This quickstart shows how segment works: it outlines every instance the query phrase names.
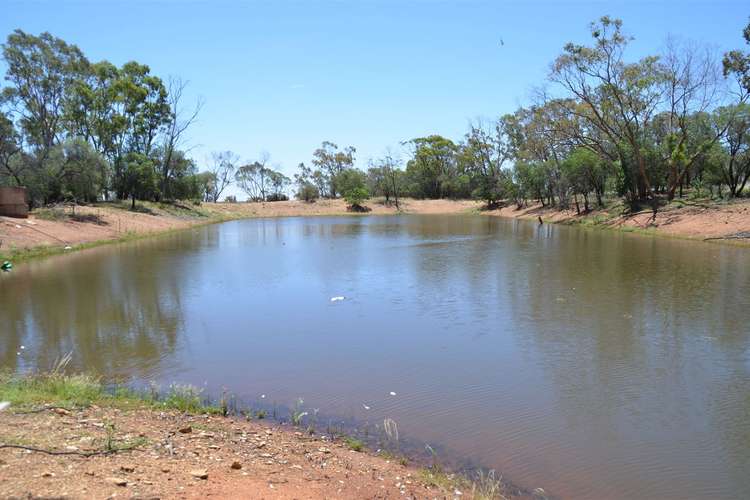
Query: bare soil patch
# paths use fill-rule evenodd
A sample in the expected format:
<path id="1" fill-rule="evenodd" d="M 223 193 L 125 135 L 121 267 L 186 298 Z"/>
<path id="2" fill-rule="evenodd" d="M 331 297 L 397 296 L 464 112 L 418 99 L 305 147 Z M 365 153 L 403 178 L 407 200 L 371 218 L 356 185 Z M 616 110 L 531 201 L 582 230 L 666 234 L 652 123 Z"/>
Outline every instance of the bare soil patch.
<path id="1" fill-rule="evenodd" d="M 655 219 L 652 211 L 645 209 L 634 214 L 622 214 L 620 210 L 596 210 L 586 213 L 577 214 L 575 210 L 562 210 L 546 207 L 536 204 L 519 209 L 514 204 L 486 213 L 501 216 L 535 220 L 540 216 L 545 222 L 562 223 L 581 223 L 628 230 L 641 230 L 665 235 L 697 239 L 719 240 L 724 239 L 738 240 L 747 239 L 742 235 L 750 235 L 750 200 L 737 200 L 730 203 L 719 204 L 694 202 L 676 203 L 658 209 Z"/>
<path id="2" fill-rule="evenodd" d="M 52 455 L 15 448 L 0 449 L 0 497 L 135 498 L 335 498 L 449 498 L 456 494 L 423 483 L 418 470 L 369 453 L 352 451 L 343 443 L 305 434 L 292 427 L 239 421 L 218 416 L 190 416 L 172 412 L 159 412 L 149 409 L 124 410 L 92 406 L 81 411 L 51 410 L 28 414 L 2 413 L 0 420 L 0 442 L 73 453 L 102 449 L 107 442 L 120 448 L 137 447 L 102 456 Z"/>

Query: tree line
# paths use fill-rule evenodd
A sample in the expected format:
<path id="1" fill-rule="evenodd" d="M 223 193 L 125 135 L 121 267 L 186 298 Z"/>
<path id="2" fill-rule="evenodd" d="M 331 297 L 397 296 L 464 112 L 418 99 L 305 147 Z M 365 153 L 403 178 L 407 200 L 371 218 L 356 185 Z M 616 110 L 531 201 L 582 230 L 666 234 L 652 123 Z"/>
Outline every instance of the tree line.
<path id="1" fill-rule="evenodd" d="M 295 177 L 299 198 L 335 197 L 354 185 L 390 199 L 405 196 L 420 198 L 477 198 L 494 207 L 501 202 L 514 202 L 520 207 L 530 202 L 588 211 L 592 205 L 604 205 L 605 194 L 618 195 L 634 206 L 643 201 L 671 200 L 689 188 L 701 195 L 734 197 L 746 194 L 750 171 L 750 53 L 736 49 L 720 56 L 700 45 L 668 39 L 662 52 L 633 61 L 626 59 L 628 45 L 632 38 L 624 33 L 621 21 L 605 16 L 590 25 L 591 42 L 587 45 L 568 43 L 551 65 L 547 80 L 535 93 L 534 102 L 496 120 L 472 122 L 463 139 L 457 142 L 436 134 L 402 142 L 409 152 L 405 167 L 391 154 L 372 162 L 366 172 L 353 169 L 353 147 L 339 151 L 334 144 L 326 143 L 314 153 L 313 168 L 301 164 Z M 750 23 L 743 32 L 746 43 L 750 44 Z"/>
<path id="2" fill-rule="evenodd" d="M 32 206 L 64 201 L 87 202 L 112 199 L 179 199 L 198 198 L 203 187 L 194 162 L 182 148 L 187 130 L 196 119 L 202 103 L 198 101 L 193 108 L 186 109 L 182 103 L 185 83 L 175 77 L 165 81 L 152 74 L 148 66 L 131 60 L 119 67 L 107 61 L 90 62 L 79 48 L 47 33 L 35 36 L 16 29 L 2 46 L 2 56 L 7 66 L 5 74 L 6 85 L 0 93 L 0 184 L 26 186 Z"/>
<path id="3" fill-rule="evenodd" d="M 0 93 L 0 185 L 26 185 L 32 206 L 71 200 L 77 202 L 118 199 L 218 201 L 233 183 L 252 201 L 283 201 L 291 190 L 299 200 L 345 197 L 354 207 L 370 196 L 381 196 L 397 205 L 401 197 L 482 199 L 491 207 L 511 201 L 520 206 L 533 202 L 581 211 L 603 203 L 607 196 L 619 196 L 634 206 L 646 200 L 670 200 L 688 190 L 717 197 L 738 197 L 750 191 L 750 53 L 738 49 L 718 56 L 710 48 L 669 38 L 660 52 L 634 60 L 626 58 L 630 37 L 624 32 L 621 21 L 606 16 L 591 24 L 589 44 L 567 43 L 551 65 L 546 81 L 535 91 L 532 103 L 495 120 L 475 120 L 459 142 L 435 134 L 402 142 L 406 155 L 389 152 L 360 169 L 355 167 L 356 148 L 325 141 L 313 152 L 310 164 L 300 163 L 292 180 L 271 164 L 268 154 L 245 164 L 231 151 L 213 153 L 201 172 L 187 152 L 187 131 L 197 118 L 203 102 L 185 106 L 183 95 L 186 84 L 176 77 L 163 81 L 145 65 L 133 61 L 118 67 L 106 61 L 91 63 L 78 48 L 45 32 L 37 37 L 16 29 L 2 46 L 6 85 Z M 750 45 L 750 22 L 742 34 Z"/>

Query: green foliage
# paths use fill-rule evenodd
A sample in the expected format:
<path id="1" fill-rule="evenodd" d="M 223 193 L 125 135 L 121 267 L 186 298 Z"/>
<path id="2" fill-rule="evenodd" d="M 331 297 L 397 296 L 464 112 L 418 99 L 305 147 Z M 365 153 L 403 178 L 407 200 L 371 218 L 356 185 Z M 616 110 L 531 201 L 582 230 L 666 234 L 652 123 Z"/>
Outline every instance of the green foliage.
<path id="1" fill-rule="evenodd" d="M 306 202 L 313 202 L 319 198 L 319 192 L 317 187 L 310 182 L 304 181 L 298 187 L 296 195 L 297 198 Z"/>
<path id="2" fill-rule="evenodd" d="M 144 155 L 139 153 L 130 153 L 125 158 L 121 185 L 120 190 L 124 194 L 124 198 L 130 197 L 132 200 L 132 207 L 134 210 L 136 199 L 151 199 L 157 191 L 157 179 L 152 160 Z"/>
<path id="3" fill-rule="evenodd" d="M 317 186 L 321 195 L 331 198 L 335 198 L 346 190 L 339 185 L 340 176 L 344 171 L 353 169 L 356 149 L 350 146 L 340 150 L 337 145 L 331 142 L 324 141 L 320 147 L 314 151 L 312 162 L 317 169 L 315 172 L 310 172 L 309 176 Z"/>
<path id="4" fill-rule="evenodd" d="M 197 413 L 202 411 L 205 407 L 202 401 L 202 391 L 194 386 L 188 385 L 172 384 L 169 388 L 161 404 L 167 408 L 174 409 L 187 413 Z"/>
<path id="5" fill-rule="evenodd" d="M 7 373 L 0 374 L 0 391 L 3 399 L 9 401 L 15 406 L 30 406 L 53 402 L 58 406 L 73 407 L 89 406 L 92 402 L 102 399 L 106 394 L 103 386 L 98 378 L 86 375 L 65 375 L 58 373 L 51 372 L 32 376 L 18 376 Z"/>
<path id="6" fill-rule="evenodd" d="M 304 401 L 302 398 L 298 398 L 295 402 L 292 409 L 290 414 L 290 418 L 292 425 L 296 426 L 300 426 L 304 417 L 308 415 L 308 412 L 303 410 L 304 406 Z"/>
<path id="7" fill-rule="evenodd" d="M 362 441 L 350 436 L 345 436 L 343 440 L 346 446 L 350 449 L 357 452 L 361 452 L 365 449 L 365 445 Z"/>
<path id="8" fill-rule="evenodd" d="M 413 158 L 407 162 L 406 173 L 409 180 L 409 190 L 412 195 L 419 198 L 468 197 L 469 192 L 461 192 L 456 184 L 451 182 L 456 177 L 457 171 L 456 155 L 458 148 L 451 140 L 438 135 L 434 135 L 426 137 L 414 139 L 408 142 L 413 146 Z"/>
<path id="9" fill-rule="evenodd" d="M 366 189 L 367 178 L 365 173 L 357 169 L 351 168 L 347 168 L 335 175 L 335 183 L 340 191 L 344 196 L 346 198 L 348 194 L 356 190 Z"/>
<path id="10" fill-rule="evenodd" d="M 356 187 L 348 191 L 347 191 L 344 197 L 346 201 L 351 207 L 356 208 L 361 208 L 363 204 L 369 197 L 369 193 L 365 187 Z"/>
<path id="11" fill-rule="evenodd" d="M 35 36 L 16 29 L 2 46 L 2 56 L 6 66 L 5 79 L 9 84 L 0 97 L 0 129 L 0 185 L 24 186 L 28 188 L 30 205 L 35 206 L 63 201 L 89 202 L 108 198 L 113 191 L 120 198 L 130 197 L 155 200 L 181 197 L 201 199 L 200 186 L 193 178 L 195 167 L 183 153 L 174 150 L 175 141 L 191 122 L 180 121 L 175 109 L 182 89 L 176 87 L 171 95 L 160 78 L 151 74 L 149 66 L 132 61 L 119 68 L 106 61 L 91 64 L 79 48 L 47 33 Z M 154 176 L 144 171 L 147 157 Z"/>

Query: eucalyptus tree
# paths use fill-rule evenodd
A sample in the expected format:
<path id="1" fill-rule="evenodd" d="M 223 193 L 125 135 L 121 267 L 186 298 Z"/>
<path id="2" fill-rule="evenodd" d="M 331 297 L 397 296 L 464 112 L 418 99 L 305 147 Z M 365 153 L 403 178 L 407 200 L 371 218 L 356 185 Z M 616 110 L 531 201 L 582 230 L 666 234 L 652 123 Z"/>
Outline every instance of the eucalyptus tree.
<path id="1" fill-rule="evenodd" d="M 166 101 L 169 111 L 164 120 L 164 129 L 162 150 L 163 154 L 160 166 L 160 190 L 163 196 L 171 198 L 170 181 L 173 174 L 173 164 L 172 159 L 176 152 L 184 143 L 187 130 L 195 123 L 204 104 L 202 99 L 198 99 L 192 108 L 186 110 L 183 106 L 183 93 L 188 83 L 178 78 L 170 78 L 167 91 Z"/>
<path id="2" fill-rule="evenodd" d="M 297 187 L 295 195 L 298 199 L 308 202 L 312 202 L 319 198 L 321 192 L 315 182 L 312 169 L 302 162 L 297 165 L 299 172 L 294 174 L 294 182 Z"/>
<path id="3" fill-rule="evenodd" d="M 596 153 L 587 148 L 580 147 L 572 151 L 562 163 L 562 170 L 573 192 L 577 212 L 580 213 L 580 208 L 578 196 L 582 196 L 584 200 L 584 209 L 587 213 L 590 208 L 589 195 L 593 192 L 596 197 L 597 204 L 601 207 L 603 204 L 602 199 L 608 174 L 606 162 L 601 159 Z"/>
<path id="4" fill-rule="evenodd" d="M 667 186 L 667 199 L 673 199 L 677 188 L 682 186 L 692 167 L 725 133 L 731 121 L 727 120 L 723 127 L 718 127 L 712 131 L 708 124 L 708 114 L 724 97 L 720 68 L 718 62 L 709 49 L 668 40 L 666 51 L 660 59 L 662 69 L 665 101 L 666 129 L 666 156 L 665 160 L 668 171 Z"/>
<path id="5" fill-rule="evenodd" d="M 6 43 L 2 45 L 3 58 L 7 66 L 4 78 L 11 84 L 3 90 L 3 100 L 9 103 L 12 110 L 18 117 L 18 122 L 26 143 L 33 148 L 39 162 L 44 160 L 53 146 L 63 140 L 66 125 L 64 119 L 66 104 L 74 83 L 87 70 L 89 63 L 79 48 L 45 32 L 38 36 L 30 35 L 18 29 L 8 36 Z"/>
<path id="6" fill-rule="evenodd" d="M 561 172 L 561 164 L 571 148 L 571 114 L 568 109 L 568 102 L 557 99 L 544 101 L 528 108 L 521 108 L 512 115 L 507 115 L 502 118 L 504 131 L 508 142 L 508 154 L 517 160 L 533 166 L 537 172 L 545 172 L 543 193 L 550 205 L 555 204 L 555 196 L 563 207 L 567 206 L 567 186 Z"/>
<path id="7" fill-rule="evenodd" d="M 630 38 L 622 33 L 622 21 L 605 16 L 591 25 L 591 35 L 594 41 L 591 46 L 569 43 L 565 45 L 563 54 L 554 61 L 549 76 L 550 81 L 558 85 L 571 100 L 560 101 L 577 104 L 567 106 L 570 112 L 600 131 L 616 147 L 625 178 L 630 180 L 629 190 L 632 197 L 646 198 L 650 195 L 651 183 L 647 172 L 645 130 L 661 103 L 663 75 L 656 56 L 648 56 L 635 63 L 625 63 L 624 54 Z M 628 155 L 625 148 L 629 149 L 633 165 L 629 168 Z"/>
<path id="8" fill-rule="evenodd" d="M 3 179 L 8 179 L 17 186 L 23 185 L 22 177 L 26 164 L 19 160 L 22 153 L 20 134 L 16 130 L 13 122 L 4 112 L 0 112 L 0 184 L 4 184 Z"/>
<path id="9" fill-rule="evenodd" d="M 412 159 L 407 162 L 406 172 L 410 182 L 412 194 L 420 198 L 440 198 L 454 195 L 456 190 L 451 181 L 457 172 L 456 165 L 458 146 L 451 140 L 438 135 L 432 135 L 427 137 L 415 138 L 405 143 L 413 148 Z"/>
<path id="10" fill-rule="evenodd" d="M 237 168 L 239 157 L 230 151 L 214 152 L 211 155 L 211 165 L 208 171 L 209 176 L 206 178 L 210 181 L 206 185 L 206 201 L 218 202 L 220 197 L 227 187 L 232 184 Z"/>
<path id="11" fill-rule="evenodd" d="M 717 131 L 724 130 L 721 140 L 724 154 L 719 157 L 717 163 L 721 179 L 727 186 L 732 197 L 739 196 L 743 191 L 750 177 L 750 104 L 743 103 L 738 105 L 718 108 L 712 115 L 712 121 Z"/>
<path id="12" fill-rule="evenodd" d="M 739 90 L 737 90 L 739 101 L 743 102 L 750 93 L 750 52 L 738 50 L 734 50 L 725 54 L 723 60 L 723 72 L 726 77 L 732 76 L 736 82 Z M 743 37 L 747 45 L 750 45 L 750 21 L 743 31 Z"/>
<path id="13" fill-rule="evenodd" d="M 291 179 L 279 171 L 271 170 L 268 175 L 269 179 L 270 192 L 266 198 L 267 201 L 283 201 L 289 199 L 285 192 L 291 183 Z"/>
<path id="14" fill-rule="evenodd" d="M 505 130 L 505 123 L 503 119 L 491 124 L 480 121 L 471 124 L 462 146 L 459 158 L 464 169 L 471 178 L 472 194 L 474 198 L 484 200 L 489 208 L 495 208 L 499 201 L 508 197 L 508 191 L 510 176 L 502 167 L 509 157 L 509 145 Z"/>
<path id="15" fill-rule="evenodd" d="M 322 180 L 327 184 L 325 191 L 321 191 L 321 194 L 331 198 L 335 198 L 342 193 L 337 183 L 337 177 L 344 171 L 354 167 L 356 148 L 348 146 L 340 150 L 337 144 L 328 141 L 324 141 L 321 146 L 313 152 L 312 164 L 317 168 L 317 177 Z"/>
<path id="16" fill-rule="evenodd" d="M 393 202 L 396 208 L 399 209 L 399 199 L 404 186 L 402 186 L 404 177 L 403 172 L 400 168 L 400 160 L 394 156 L 392 152 L 388 151 L 384 156 L 371 162 L 367 172 L 367 179 L 368 189 L 372 195 L 383 195 L 387 205 Z"/>
<path id="17" fill-rule="evenodd" d="M 235 181 L 240 188 L 245 192 L 251 201 L 265 201 L 270 188 L 270 176 L 272 169 L 267 165 L 271 156 L 264 152 L 259 159 L 251 163 L 238 167 L 235 173 Z"/>
<path id="18" fill-rule="evenodd" d="M 102 183 L 103 198 L 108 198 L 109 187 L 112 182 L 110 167 L 118 158 L 117 138 L 127 133 L 127 123 L 120 108 L 123 101 L 121 93 L 121 73 L 117 67 L 106 61 L 91 64 L 81 78 L 74 81 L 71 95 L 66 107 L 66 119 L 68 128 L 72 134 L 89 142 L 95 151 L 108 160 L 101 165 L 100 175 Z"/>

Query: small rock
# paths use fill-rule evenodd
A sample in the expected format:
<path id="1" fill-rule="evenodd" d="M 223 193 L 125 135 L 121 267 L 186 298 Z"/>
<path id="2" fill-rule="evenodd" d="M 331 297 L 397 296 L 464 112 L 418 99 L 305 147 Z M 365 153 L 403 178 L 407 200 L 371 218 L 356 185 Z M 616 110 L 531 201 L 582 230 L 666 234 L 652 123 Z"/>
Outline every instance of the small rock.
<path id="1" fill-rule="evenodd" d="M 318 450 L 319 452 L 327 454 L 331 453 L 331 450 L 325 447 L 322 447 L 318 448 Z"/>
<path id="2" fill-rule="evenodd" d="M 264 441 L 260 441 L 255 447 L 259 449 L 262 448 L 266 446 L 266 442 Z"/>
<path id="3" fill-rule="evenodd" d="M 238 470 L 239 470 L 242 468 L 242 464 L 240 463 L 241 462 L 235 461 L 231 464 L 231 469 Z"/>
<path id="4" fill-rule="evenodd" d="M 179 433 L 186 434 L 192 433 L 192 428 L 191 426 L 187 426 L 179 429 Z"/>
<path id="5" fill-rule="evenodd" d="M 169 473 L 170 471 L 170 469 L 165 467 L 160 470 L 164 473 Z"/>
<path id="6" fill-rule="evenodd" d="M 66 416 L 71 414 L 71 412 L 66 409 L 62 408 L 56 408 L 53 410 L 55 414 Z"/>
<path id="7" fill-rule="evenodd" d="M 122 478 L 115 477 L 111 477 L 106 479 L 107 482 L 113 484 L 117 486 L 123 487 L 127 486 L 127 480 L 126 480 Z"/>
<path id="8" fill-rule="evenodd" d="M 546 498 L 546 491 L 542 488 L 535 488 L 532 493 L 533 495 L 537 497 Z"/>
<path id="9" fill-rule="evenodd" d="M 51 472 L 44 472 L 43 474 L 42 472 L 42 477 L 54 477 L 55 474 Z"/>
<path id="10" fill-rule="evenodd" d="M 130 472 L 128 473 L 134 472 L 135 469 L 134 466 L 130 465 L 124 465 L 119 468 L 124 472 Z"/>
<path id="11" fill-rule="evenodd" d="M 208 479 L 208 472 L 204 469 L 198 469 L 196 470 L 192 470 L 190 473 L 192 476 L 198 479 L 204 480 Z"/>

